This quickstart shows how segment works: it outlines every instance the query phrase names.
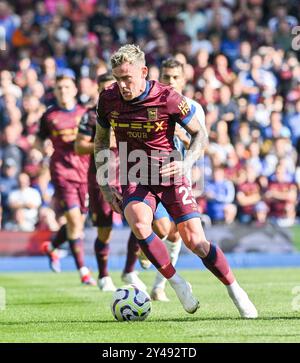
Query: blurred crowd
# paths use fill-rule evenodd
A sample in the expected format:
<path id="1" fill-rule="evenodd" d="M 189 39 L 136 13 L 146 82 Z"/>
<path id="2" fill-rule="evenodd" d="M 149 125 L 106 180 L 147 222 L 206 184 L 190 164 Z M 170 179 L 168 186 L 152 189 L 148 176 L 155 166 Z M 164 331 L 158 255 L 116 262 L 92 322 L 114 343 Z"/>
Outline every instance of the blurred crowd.
<path id="1" fill-rule="evenodd" d="M 187 83 L 183 94 L 200 102 L 205 111 L 210 143 L 202 166 L 193 169 L 193 183 L 204 176 L 204 193 L 194 190 L 201 210 L 214 223 L 275 223 L 281 226 L 292 226 L 300 214 L 298 199 L 300 195 L 300 63 L 296 27 L 299 21 L 300 5 L 299 0 L 153 0 L 149 2 L 130 0 L 48 0 L 42 1 L 20 0 L 12 1 L 0 0 L 0 33 L 5 36 L 5 49 L 0 51 L 0 184 L 1 200 L 0 217 L 2 229 L 31 231 L 37 228 L 55 231 L 58 227 L 52 204 L 53 189 L 48 168 L 48 162 L 52 152 L 52 144 L 46 140 L 42 151 L 34 146 L 41 115 L 54 100 L 53 89 L 57 72 L 64 68 L 72 68 L 78 78 L 78 102 L 88 105 L 95 89 L 96 76 L 109 71 L 109 57 L 119 46 L 128 43 L 138 44 L 144 50 L 149 68 L 149 79 L 158 79 L 161 62 L 172 55 L 184 64 Z"/>

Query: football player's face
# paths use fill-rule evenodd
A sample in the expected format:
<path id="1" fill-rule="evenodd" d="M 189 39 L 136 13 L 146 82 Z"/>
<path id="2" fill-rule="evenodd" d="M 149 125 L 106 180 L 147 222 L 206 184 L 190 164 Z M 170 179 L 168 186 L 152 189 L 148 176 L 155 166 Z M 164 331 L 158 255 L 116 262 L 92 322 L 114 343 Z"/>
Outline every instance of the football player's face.
<path id="1" fill-rule="evenodd" d="M 118 85 L 121 94 L 124 100 L 129 101 L 141 95 L 145 90 L 146 83 L 146 79 L 148 71 L 147 67 L 142 65 L 138 63 L 133 64 L 126 62 L 112 69 L 112 73 Z"/>
<path id="2" fill-rule="evenodd" d="M 73 100 L 75 99 L 77 93 L 77 89 L 75 84 L 73 80 L 68 78 L 64 78 L 56 82 L 55 90 L 54 92 L 57 99 L 59 103 L 63 105 L 67 104 Z"/>
<path id="3" fill-rule="evenodd" d="M 161 83 L 172 86 L 177 92 L 182 93 L 183 89 L 185 85 L 185 80 L 182 68 L 181 67 L 177 67 L 171 68 L 163 67 L 162 69 L 161 76 L 161 80 L 160 78 Z"/>

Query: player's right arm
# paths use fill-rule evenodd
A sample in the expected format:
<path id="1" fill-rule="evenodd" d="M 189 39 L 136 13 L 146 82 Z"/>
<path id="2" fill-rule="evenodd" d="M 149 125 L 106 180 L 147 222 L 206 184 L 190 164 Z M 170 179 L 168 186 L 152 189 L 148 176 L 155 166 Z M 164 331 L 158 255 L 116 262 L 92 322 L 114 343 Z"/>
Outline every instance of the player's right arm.
<path id="1" fill-rule="evenodd" d="M 121 194 L 113 188 L 110 187 L 106 173 L 108 172 L 108 167 L 110 152 L 110 147 L 111 129 L 110 124 L 108 120 L 104 111 L 104 98 L 100 95 L 96 111 L 97 115 L 96 131 L 94 141 L 94 155 L 97 173 L 97 181 L 105 200 L 111 204 L 113 210 L 118 213 L 122 213 L 120 205 L 122 198 Z"/>
<path id="2" fill-rule="evenodd" d="M 94 153 L 94 144 L 91 140 L 93 139 L 91 137 L 80 133 L 78 133 L 75 141 L 74 148 L 75 152 L 79 155 L 92 154 Z"/>
<path id="3" fill-rule="evenodd" d="M 101 191 L 106 201 L 111 204 L 113 210 L 116 212 L 121 214 L 122 212 L 120 205 L 122 198 L 121 194 L 115 189 L 110 187 L 105 174 L 108 170 L 109 157 L 110 153 L 110 135 L 111 133 L 110 128 L 102 128 L 97 122 L 96 129 L 96 133 L 94 141 L 94 153 L 95 161 L 97 172 L 97 181 L 99 185 Z"/>

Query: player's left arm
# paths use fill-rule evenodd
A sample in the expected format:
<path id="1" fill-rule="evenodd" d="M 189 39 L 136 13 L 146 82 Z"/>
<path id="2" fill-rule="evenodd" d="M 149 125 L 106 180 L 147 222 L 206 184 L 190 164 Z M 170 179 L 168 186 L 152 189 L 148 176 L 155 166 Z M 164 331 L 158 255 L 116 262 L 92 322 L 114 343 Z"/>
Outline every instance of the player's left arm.
<path id="1" fill-rule="evenodd" d="M 205 115 L 201 106 L 195 102 L 188 104 L 185 98 L 174 90 L 171 90 L 168 96 L 167 107 L 171 119 L 182 126 L 191 136 L 190 144 L 184 161 L 174 161 L 163 166 L 161 170 L 161 176 L 185 175 L 191 171 L 193 165 L 203 154 L 208 142 L 208 137 L 205 125 Z"/>
<path id="2" fill-rule="evenodd" d="M 196 161 L 200 159 L 203 155 L 206 147 L 208 143 L 208 138 L 206 129 L 204 125 L 200 123 L 198 118 L 195 113 L 186 125 L 183 126 L 186 131 L 191 135 L 190 145 L 185 158 L 183 161 L 174 161 L 162 167 L 161 172 L 161 176 L 181 175 L 185 175 L 189 172 Z"/>
<path id="3" fill-rule="evenodd" d="M 188 150 L 184 161 L 188 168 L 192 168 L 193 164 L 203 156 L 205 149 L 208 144 L 208 138 L 207 131 L 204 124 L 200 123 L 196 113 L 192 118 L 189 123 L 184 126 L 185 130 L 191 135 L 190 145 Z"/>

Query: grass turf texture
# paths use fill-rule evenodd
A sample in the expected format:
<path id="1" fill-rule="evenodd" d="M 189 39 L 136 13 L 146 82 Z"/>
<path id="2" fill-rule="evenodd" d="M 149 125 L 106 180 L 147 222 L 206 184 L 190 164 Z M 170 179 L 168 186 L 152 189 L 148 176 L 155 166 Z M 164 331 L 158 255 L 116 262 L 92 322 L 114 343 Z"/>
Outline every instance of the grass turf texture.
<path id="1" fill-rule="evenodd" d="M 80 286 L 77 272 L 59 274 L 45 273 L 12 273 L 0 275 L 0 286 L 6 290 L 7 301 L 5 310 L 0 311 L 0 342 L 300 342 L 300 305 L 298 312 L 292 309 L 292 300 L 296 297 L 292 293 L 293 288 L 300 285 L 300 269 L 269 269 L 259 270 L 250 269 L 234 271 L 240 283 L 247 291 L 258 308 L 260 318 L 252 321 L 240 319 L 223 286 L 207 272 L 199 271 L 181 271 L 180 273 L 192 283 L 194 293 L 200 300 L 200 309 L 192 316 L 184 311 L 171 288 L 167 286 L 167 294 L 172 299 L 170 303 L 152 302 L 152 312 L 145 322 L 115 322 L 110 309 L 111 294 L 100 292 L 98 287 Z M 140 273 L 141 277 L 150 287 L 154 277 L 153 270 Z M 121 286 L 120 273 L 115 272 L 111 274 L 117 286 Z"/>

